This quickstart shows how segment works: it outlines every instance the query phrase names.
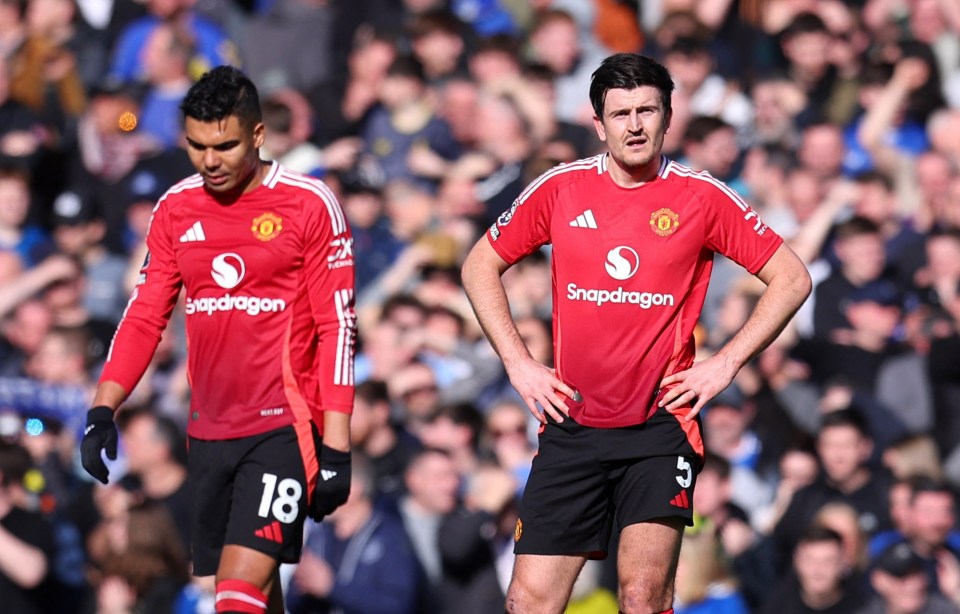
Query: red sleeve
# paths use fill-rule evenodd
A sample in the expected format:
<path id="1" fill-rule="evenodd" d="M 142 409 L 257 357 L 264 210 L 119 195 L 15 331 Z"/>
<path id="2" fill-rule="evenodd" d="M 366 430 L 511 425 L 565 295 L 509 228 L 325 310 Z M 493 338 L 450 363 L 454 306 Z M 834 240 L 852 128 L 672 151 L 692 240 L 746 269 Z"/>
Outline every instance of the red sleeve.
<path id="1" fill-rule="evenodd" d="M 714 251 L 720 253 L 741 265 L 752 274 L 756 274 L 765 264 L 784 240 L 765 224 L 754 210 L 733 190 L 721 182 L 711 179 L 711 181 L 702 183 L 701 195 L 707 212 L 706 237 L 707 246 Z"/>
<path id="2" fill-rule="evenodd" d="M 352 413 L 354 394 L 354 350 L 356 334 L 356 316 L 354 310 L 354 279 L 353 238 L 340 206 L 332 192 L 325 188 L 320 202 L 308 207 L 305 228 L 304 281 L 308 293 L 310 308 L 318 336 L 318 373 L 321 409 L 348 413 Z"/>
<path id="3" fill-rule="evenodd" d="M 114 381 L 129 393 L 133 390 L 148 366 L 179 296 L 182 280 L 175 258 L 165 200 L 161 200 L 156 207 L 151 218 L 146 239 L 148 253 L 140 272 L 139 278 L 114 337 L 99 381 Z"/>
<path id="4" fill-rule="evenodd" d="M 487 237 L 495 251 L 507 262 L 513 264 L 535 251 L 543 245 L 551 242 L 550 222 L 554 199 L 555 183 L 546 180 L 546 173 L 526 188 L 513 203 L 510 209 L 502 213 L 486 233 Z"/>

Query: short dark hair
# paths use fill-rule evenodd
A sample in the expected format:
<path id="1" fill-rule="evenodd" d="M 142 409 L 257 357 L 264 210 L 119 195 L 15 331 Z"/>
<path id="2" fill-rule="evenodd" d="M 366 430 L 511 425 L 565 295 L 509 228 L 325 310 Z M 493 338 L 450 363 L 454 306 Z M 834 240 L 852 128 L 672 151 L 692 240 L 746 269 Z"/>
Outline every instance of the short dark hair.
<path id="1" fill-rule="evenodd" d="M 880 185 L 886 192 L 892 192 L 895 187 L 893 180 L 886 174 L 875 169 L 872 169 L 856 174 L 853 179 L 857 185 Z"/>
<path id="2" fill-rule="evenodd" d="M 262 105 L 262 116 L 264 124 L 270 132 L 281 134 L 285 134 L 289 133 L 293 124 L 293 112 L 289 105 L 282 101 L 275 98 L 267 98 Z"/>
<path id="3" fill-rule="evenodd" d="M 386 383 L 380 380 L 371 379 L 363 382 L 357 385 L 355 391 L 355 396 L 365 402 L 372 405 L 379 403 L 389 403 L 390 399 Z"/>
<path id="4" fill-rule="evenodd" d="M 912 504 L 920 493 L 940 493 L 947 494 L 953 497 L 954 493 L 946 483 L 940 480 L 924 475 L 911 476 L 908 481 L 911 490 L 910 501 Z"/>
<path id="5" fill-rule="evenodd" d="M 732 130 L 734 129 L 732 125 L 717 117 L 704 115 L 698 115 L 691 118 L 684 133 L 683 140 L 686 143 L 703 143 L 709 136 L 718 131 L 726 129 Z"/>
<path id="6" fill-rule="evenodd" d="M 807 544 L 829 542 L 835 544 L 842 549 L 843 545 L 843 539 L 841 535 L 834 530 L 815 522 L 806 528 L 800 536 L 797 542 L 797 546 Z"/>
<path id="7" fill-rule="evenodd" d="M 822 419 L 819 432 L 821 433 L 828 428 L 837 427 L 853 427 L 862 437 L 869 438 L 870 434 L 867 424 L 863 416 L 858 410 L 851 408 L 847 408 L 826 413 Z"/>
<path id="8" fill-rule="evenodd" d="M 851 237 L 867 235 L 879 235 L 881 232 L 879 225 L 867 218 L 860 216 L 855 216 L 835 226 L 835 234 L 837 239 L 843 239 Z"/>
<path id="9" fill-rule="evenodd" d="M 801 12 L 794 17 L 791 21 L 781 32 L 779 36 L 781 40 L 786 40 L 801 34 L 818 33 L 829 33 L 829 29 L 823 19 L 815 13 L 809 12 Z"/>
<path id="10" fill-rule="evenodd" d="M 643 86 L 652 86 L 658 90 L 664 110 L 669 113 L 672 108 L 671 103 L 674 83 L 667 69 L 657 61 L 647 56 L 633 53 L 619 53 L 607 57 L 592 74 L 589 95 L 596 117 L 602 118 L 605 99 L 607 92 L 612 89 L 633 89 Z"/>
<path id="11" fill-rule="evenodd" d="M 664 57 L 675 54 L 688 58 L 710 57 L 710 49 L 704 40 L 698 37 L 690 36 L 680 36 L 664 51 Z"/>
<path id="12" fill-rule="evenodd" d="M 230 66 L 219 66 L 206 73 L 190 88 L 180 106 L 184 119 L 190 118 L 203 122 L 223 120 L 230 116 L 236 116 L 242 126 L 250 127 L 262 120 L 259 98 L 256 87 L 250 79 L 237 68 Z"/>
<path id="13" fill-rule="evenodd" d="M 463 23 L 459 20 L 455 14 L 448 9 L 432 9 L 415 17 L 408 27 L 409 34 L 413 40 L 435 33 L 440 33 L 457 36 L 463 36 Z"/>
<path id="14" fill-rule="evenodd" d="M 121 432 L 125 431 L 133 420 L 139 417 L 147 418 L 153 422 L 153 437 L 159 440 L 168 450 L 171 460 L 184 467 L 187 465 L 187 455 L 186 438 L 179 424 L 170 417 L 159 413 L 150 407 L 143 406 L 130 408 L 119 413 L 117 417 L 117 425 Z"/>
<path id="15" fill-rule="evenodd" d="M 0 483 L 4 487 L 8 487 L 15 484 L 21 484 L 26 474 L 32 467 L 33 463 L 29 453 L 21 444 L 4 440 L 0 440 Z"/>
<path id="16" fill-rule="evenodd" d="M 708 450 L 704 457 L 701 473 L 710 472 L 714 473 L 723 480 L 727 480 L 731 478 L 732 468 L 730 461 L 716 453 Z"/>

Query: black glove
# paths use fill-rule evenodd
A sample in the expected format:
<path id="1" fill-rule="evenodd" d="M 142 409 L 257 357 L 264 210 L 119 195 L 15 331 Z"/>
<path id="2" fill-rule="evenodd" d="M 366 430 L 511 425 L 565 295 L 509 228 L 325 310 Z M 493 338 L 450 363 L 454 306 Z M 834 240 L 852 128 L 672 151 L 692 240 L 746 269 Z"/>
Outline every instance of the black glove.
<path id="1" fill-rule="evenodd" d="M 113 410 L 105 406 L 98 406 L 89 410 L 87 416 L 87 424 L 80 447 L 82 465 L 89 474 L 104 484 L 108 482 L 109 472 L 101 456 L 101 450 L 105 450 L 107 457 L 111 460 L 117 460 L 118 432 L 113 419 Z"/>
<path id="2" fill-rule="evenodd" d="M 349 495 L 351 482 L 351 453 L 337 450 L 322 444 L 319 447 L 320 470 L 309 509 L 309 514 L 312 519 L 318 522 L 325 516 L 332 512 L 346 501 Z"/>

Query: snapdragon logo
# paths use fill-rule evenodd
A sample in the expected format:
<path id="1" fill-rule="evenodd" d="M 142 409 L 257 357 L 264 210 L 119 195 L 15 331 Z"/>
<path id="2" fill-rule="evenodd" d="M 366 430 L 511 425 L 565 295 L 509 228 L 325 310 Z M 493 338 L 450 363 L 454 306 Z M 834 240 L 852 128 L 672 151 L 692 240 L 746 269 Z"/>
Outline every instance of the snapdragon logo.
<path id="1" fill-rule="evenodd" d="M 234 253 L 227 253 L 216 256 L 212 262 L 212 276 L 215 282 L 221 287 L 225 289 L 233 289 L 243 280 L 245 273 L 245 264 L 241 257 Z"/>
<path id="2" fill-rule="evenodd" d="M 645 310 L 654 307 L 671 307 L 675 305 L 674 295 L 670 294 L 625 290 L 621 285 L 615 289 L 580 288 L 574 283 L 568 283 L 567 288 L 567 299 L 575 301 L 589 302 L 601 306 L 607 303 L 620 304 L 634 304 Z M 604 265 L 606 272 L 613 278 L 619 281 L 627 280 L 634 276 L 639 270 L 639 254 L 630 246 L 618 246 L 608 251 Z"/>
<path id="3" fill-rule="evenodd" d="M 642 309 L 648 309 L 652 307 L 665 306 L 672 307 L 676 303 L 672 294 L 631 291 L 625 290 L 622 286 L 613 290 L 580 288 L 574 283 L 568 283 L 567 288 L 567 298 L 571 300 L 591 302 L 601 307 L 604 303 L 625 304 L 636 304 Z"/>
<path id="4" fill-rule="evenodd" d="M 220 297 L 215 297 L 192 299 L 188 298 L 185 305 L 185 314 L 190 315 L 198 313 L 205 313 L 210 316 L 217 312 L 236 311 L 246 312 L 249 316 L 256 316 L 262 313 L 282 312 L 286 307 L 285 300 L 246 296 L 234 296 L 227 294 Z"/>
<path id="5" fill-rule="evenodd" d="M 185 306 L 186 315 L 203 314 L 212 315 L 218 312 L 240 311 L 252 316 L 256 316 L 262 313 L 273 313 L 285 311 L 286 304 L 283 299 L 270 298 L 242 295 L 232 295 L 228 293 L 219 297 L 187 298 Z M 234 253 L 224 253 L 214 258 L 211 264 L 211 274 L 213 279 L 220 287 L 228 290 L 236 288 L 245 277 L 245 263 L 239 255 Z"/>
<path id="6" fill-rule="evenodd" d="M 634 249 L 628 246 L 619 246 L 612 249 L 608 252 L 605 264 L 605 268 L 608 274 L 615 279 L 621 281 L 628 279 L 637 273 L 639 266 L 639 255 Z"/>

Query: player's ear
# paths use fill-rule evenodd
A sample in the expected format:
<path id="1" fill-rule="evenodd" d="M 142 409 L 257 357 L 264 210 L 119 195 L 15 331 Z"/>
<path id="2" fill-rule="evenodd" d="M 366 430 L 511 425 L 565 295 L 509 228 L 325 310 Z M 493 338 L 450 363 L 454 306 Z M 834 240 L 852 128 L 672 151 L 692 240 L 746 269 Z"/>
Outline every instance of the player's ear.
<path id="1" fill-rule="evenodd" d="M 253 128 L 253 143 L 255 148 L 259 148 L 263 146 L 265 138 L 265 125 L 261 122 L 257 122 Z"/>
<path id="2" fill-rule="evenodd" d="M 593 121 L 597 135 L 601 142 L 606 142 L 605 134 L 605 130 L 601 118 L 594 116 Z"/>

